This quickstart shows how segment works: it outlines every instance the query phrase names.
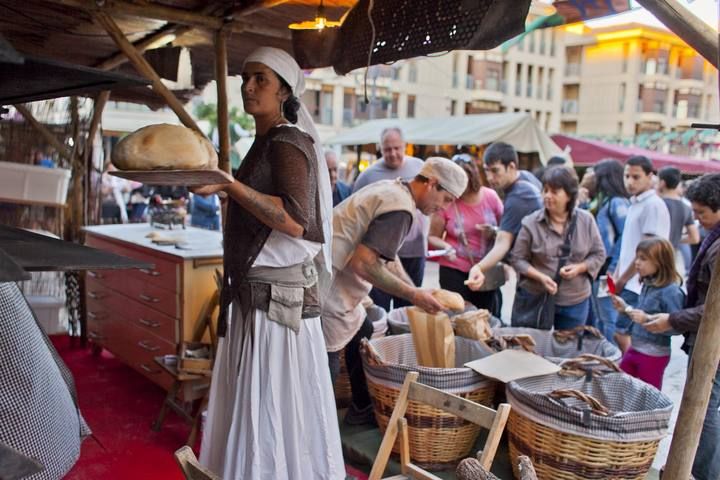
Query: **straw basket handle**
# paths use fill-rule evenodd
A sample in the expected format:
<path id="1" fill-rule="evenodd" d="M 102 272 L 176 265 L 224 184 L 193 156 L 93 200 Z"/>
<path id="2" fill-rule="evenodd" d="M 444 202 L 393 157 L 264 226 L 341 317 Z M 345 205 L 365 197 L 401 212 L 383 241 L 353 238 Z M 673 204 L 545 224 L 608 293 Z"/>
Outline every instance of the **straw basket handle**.
<path id="1" fill-rule="evenodd" d="M 361 354 L 365 356 L 367 361 L 369 365 L 376 366 L 384 366 L 385 362 L 381 358 L 375 349 L 365 337 L 361 341 L 360 350 Z"/>
<path id="2" fill-rule="evenodd" d="M 583 326 L 579 326 L 569 330 L 558 330 L 554 331 L 553 336 L 557 340 L 561 343 L 565 343 L 576 338 L 581 335 L 584 336 L 588 334 L 597 338 L 603 338 L 602 334 L 597 328 L 590 326 L 585 325 Z"/>
<path id="3" fill-rule="evenodd" d="M 536 343 L 532 336 L 527 334 L 518 334 L 516 335 L 504 335 L 501 337 L 504 342 L 506 342 L 506 348 L 516 346 L 528 352 L 535 353 L 535 349 Z"/>
<path id="4" fill-rule="evenodd" d="M 596 355 L 587 353 L 573 359 L 564 360 L 561 365 L 562 370 L 559 372 L 563 375 L 568 375 L 581 376 L 591 374 L 601 374 L 613 372 L 621 372 L 620 368 L 613 362 L 606 358 Z"/>
<path id="5" fill-rule="evenodd" d="M 606 407 L 598 400 L 592 396 L 575 389 L 558 389 L 549 393 L 549 396 L 556 399 L 573 398 L 585 402 L 590 408 L 592 412 L 598 415 L 605 416 L 609 415 L 609 409 Z"/>

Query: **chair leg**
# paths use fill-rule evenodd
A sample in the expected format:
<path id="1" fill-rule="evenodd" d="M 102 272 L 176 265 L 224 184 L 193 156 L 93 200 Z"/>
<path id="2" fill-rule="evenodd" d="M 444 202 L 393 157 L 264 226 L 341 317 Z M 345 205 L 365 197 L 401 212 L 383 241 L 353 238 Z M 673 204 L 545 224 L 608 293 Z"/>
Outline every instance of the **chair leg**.
<path id="1" fill-rule="evenodd" d="M 400 418 L 404 417 L 407 408 L 408 400 L 408 395 L 411 383 L 416 381 L 419 374 L 416 372 L 409 372 L 406 377 L 398 397 L 382 441 L 369 476 L 369 480 L 380 480 L 386 467 L 394 444 L 398 434 L 399 424 Z"/>
<path id="2" fill-rule="evenodd" d="M 156 420 L 152 426 L 152 430 L 157 432 L 160 431 L 168 410 L 170 404 L 175 398 L 180 387 L 181 382 L 177 380 L 173 382 L 173 383 L 163 403 L 160 411 L 158 416 Z"/>
<path id="3" fill-rule="evenodd" d="M 201 400 L 197 409 L 194 413 L 193 418 L 191 431 L 187 440 L 186 445 L 192 448 L 195 443 L 202 419 L 202 413 L 204 409 L 208 404 L 209 389 L 208 391 Z"/>

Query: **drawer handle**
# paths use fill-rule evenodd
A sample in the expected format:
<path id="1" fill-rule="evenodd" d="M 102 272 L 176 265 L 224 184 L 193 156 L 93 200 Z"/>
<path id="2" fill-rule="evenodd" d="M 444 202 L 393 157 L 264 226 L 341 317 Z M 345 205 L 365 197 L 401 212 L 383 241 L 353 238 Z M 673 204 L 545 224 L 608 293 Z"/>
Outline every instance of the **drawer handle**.
<path id="1" fill-rule="evenodd" d="M 145 364 L 140 364 L 140 368 L 146 372 L 149 373 L 153 374 L 157 374 L 161 372 L 158 370 L 153 369 L 149 367 Z"/>
<path id="2" fill-rule="evenodd" d="M 141 324 L 152 328 L 156 328 L 160 326 L 160 322 L 153 322 L 139 317 L 138 322 Z"/>
<path id="3" fill-rule="evenodd" d="M 88 310 L 87 315 L 90 319 L 96 320 L 100 320 L 106 318 L 107 318 L 107 313 L 103 312 L 102 313 L 104 314 L 93 313 L 95 312 L 89 311 Z"/>
<path id="4" fill-rule="evenodd" d="M 149 275 L 155 277 L 156 277 L 161 275 L 161 273 L 155 270 L 151 270 L 143 268 L 142 267 L 139 271 L 147 275 Z"/>
<path id="5" fill-rule="evenodd" d="M 87 274 L 93 278 L 102 279 L 106 277 L 102 274 L 92 271 L 87 271 Z"/>
<path id="6" fill-rule="evenodd" d="M 155 352 L 161 348 L 158 346 L 150 345 L 148 344 L 144 341 L 139 341 L 138 344 L 140 347 L 151 352 Z"/>
<path id="7" fill-rule="evenodd" d="M 106 296 L 107 295 L 100 294 L 92 291 L 88 291 L 87 294 L 90 298 L 98 300 L 104 299 Z"/>
<path id="8" fill-rule="evenodd" d="M 148 302 L 155 303 L 157 303 L 161 300 L 158 298 L 149 296 L 144 294 L 140 294 L 139 297 L 142 300 Z"/>

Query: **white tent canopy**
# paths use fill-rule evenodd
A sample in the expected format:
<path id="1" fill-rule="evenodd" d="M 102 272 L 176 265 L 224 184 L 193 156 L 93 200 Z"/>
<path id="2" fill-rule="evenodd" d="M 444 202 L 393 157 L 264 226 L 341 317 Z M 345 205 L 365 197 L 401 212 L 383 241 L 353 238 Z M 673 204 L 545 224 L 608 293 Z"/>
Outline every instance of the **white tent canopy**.
<path id="1" fill-rule="evenodd" d="M 447 117 L 371 120 L 331 138 L 324 143 L 331 145 L 362 145 L 379 143 L 381 132 L 387 127 L 399 127 L 403 132 L 403 136 L 408 143 L 423 145 L 482 145 L 497 141 L 502 141 L 514 146 L 517 151 L 525 153 L 538 152 L 541 161 L 544 165 L 549 158 L 555 155 L 563 156 L 563 152 L 552 140 L 548 134 L 539 128 L 531 115 L 526 113 L 497 113 Z"/>

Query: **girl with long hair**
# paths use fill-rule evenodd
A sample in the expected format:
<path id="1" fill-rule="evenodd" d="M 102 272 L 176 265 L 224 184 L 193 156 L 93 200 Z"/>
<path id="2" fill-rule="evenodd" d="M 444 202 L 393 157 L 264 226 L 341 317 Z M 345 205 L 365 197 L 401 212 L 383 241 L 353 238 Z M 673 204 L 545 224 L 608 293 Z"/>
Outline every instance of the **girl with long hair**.
<path id="1" fill-rule="evenodd" d="M 642 240 L 636 250 L 635 266 L 643 284 L 637 308 L 628 307 L 618 295 L 611 298 L 617 310 L 629 316 L 633 322 L 630 329 L 631 345 L 621 360 L 619 368 L 661 390 L 664 372 L 670 360 L 672 330 L 661 333 L 651 333 L 642 326 L 650 320 L 650 315 L 661 313 L 671 313 L 682 309 L 685 297 L 680 287 L 682 278 L 675 268 L 674 250 L 670 242 L 659 237 Z"/>

